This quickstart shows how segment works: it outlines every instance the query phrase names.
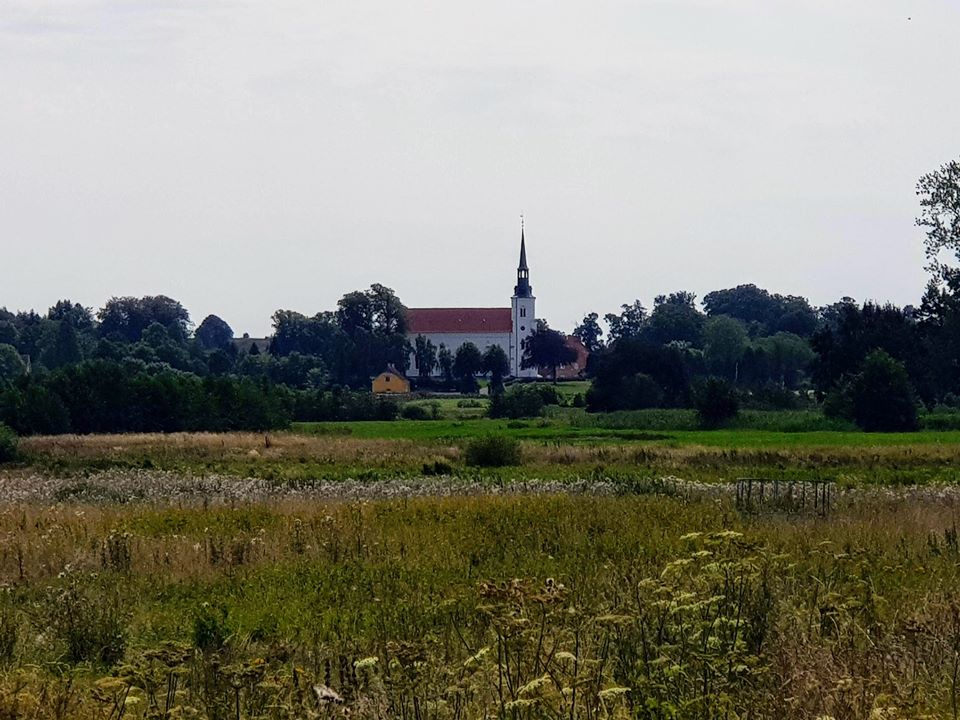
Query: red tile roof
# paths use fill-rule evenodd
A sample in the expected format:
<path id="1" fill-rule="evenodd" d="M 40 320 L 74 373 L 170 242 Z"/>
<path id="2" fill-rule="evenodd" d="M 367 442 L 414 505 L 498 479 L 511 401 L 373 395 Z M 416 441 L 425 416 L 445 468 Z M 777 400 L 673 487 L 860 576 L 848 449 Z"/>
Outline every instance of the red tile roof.
<path id="1" fill-rule="evenodd" d="M 512 333 L 512 312 L 510 308 L 407 308 L 408 333 L 413 334 L 446 333 Z"/>

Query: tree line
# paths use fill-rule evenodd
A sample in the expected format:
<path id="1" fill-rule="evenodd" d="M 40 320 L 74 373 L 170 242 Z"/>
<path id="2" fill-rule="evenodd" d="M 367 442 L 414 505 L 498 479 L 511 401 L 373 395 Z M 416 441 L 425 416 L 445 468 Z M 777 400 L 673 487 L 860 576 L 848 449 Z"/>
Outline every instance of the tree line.
<path id="1" fill-rule="evenodd" d="M 406 308 L 392 289 L 378 284 L 343 295 L 335 308 L 310 316 L 282 309 L 272 315 L 273 333 L 268 345 L 238 348 L 232 328 L 220 317 L 210 314 L 196 327 L 181 302 L 165 296 L 113 297 L 96 312 L 70 300 L 59 300 L 44 313 L 0 311 L 0 420 L 22 433 L 205 429 L 252 429 L 278 427 L 296 419 L 359 419 L 396 416 L 396 405 L 368 397 L 369 379 L 391 364 L 404 372 L 414 357 L 421 386 L 475 392 L 479 375 L 487 375 L 496 394 L 510 371 L 507 355 L 497 346 L 482 350 L 469 343 L 455 349 L 435 345 L 425 337 L 407 338 Z M 586 375 L 593 381 L 585 401 L 588 411 L 601 412 L 652 407 L 689 407 L 704 397 L 727 409 L 742 401 L 761 407 L 791 407 L 818 402 L 828 414 L 849 418 L 871 429 L 911 429 L 919 406 L 960 408 L 960 162 L 952 162 L 921 178 L 917 188 L 922 213 L 916 223 L 925 230 L 930 281 L 918 306 L 899 307 L 845 298 L 815 309 L 805 298 L 780 294 L 749 284 L 709 292 L 700 303 L 692 292 L 680 291 L 657 297 L 649 311 L 638 299 L 602 316 L 589 312 L 572 332 L 591 353 Z M 563 335 L 541 321 L 523 350 L 522 367 L 540 367 L 549 376 L 576 357 Z"/>

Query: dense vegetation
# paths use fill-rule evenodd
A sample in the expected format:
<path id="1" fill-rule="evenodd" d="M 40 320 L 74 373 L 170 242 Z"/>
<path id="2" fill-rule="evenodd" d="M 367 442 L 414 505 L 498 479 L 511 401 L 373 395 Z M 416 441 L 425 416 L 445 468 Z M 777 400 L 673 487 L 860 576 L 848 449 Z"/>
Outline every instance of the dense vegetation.
<path id="1" fill-rule="evenodd" d="M 850 492 L 834 500 L 831 512 L 738 510 L 731 496 L 668 480 L 617 484 L 575 484 L 531 497 L 536 485 L 516 487 L 509 496 L 465 496 L 438 484 L 434 497 L 409 498 L 410 484 L 396 484 L 377 500 L 324 502 L 303 486 L 260 497 L 278 485 L 141 470 L 89 472 L 90 465 L 129 438 L 68 440 L 67 456 L 86 461 L 88 470 L 65 476 L 2 470 L 5 511 L 0 513 L 0 571 L 12 581 L 0 599 L 0 716 L 44 720 L 165 717 L 234 718 L 348 717 L 517 718 L 950 717 L 960 698 L 955 665 L 960 639 L 956 495 L 938 491 Z M 235 445 L 251 463 L 270 457 L 250 458 L 244 436 L 193 439 L 214 457 Z M 160 463 L 168 442 L 182 460 L 196 458 L 193 444 L 166 436 L 141 449 Z M 27 455 L 58 451 L 55 439 L 27 441 Z M 53 493 L 57 501 L 24 502 L 20 489 Z M 532 459 L 549 448 L 525 447 Z M 553 446 L 557 464 L 568 448 Z M 327 453 L 341 443 L 326 438 Z"/>
<path id="2" fill-rule="evenodd" d="M 273 315 L 273 336 L 266 347 L 234 342 L 232 328 L 212 314 L 194 328 L 186 308 L 165 296 L 112 298 L 97 312 L 63 299 L 45 313 L 0 311 L 0 419 L 21 433 L 278 428 L 294 420 L 389 418 L 399 414 L 394 404 L 350 395 L 349 390 L 367 390 L 370 378 L 391 364 L 404 371 L 414 355 L 421 388 L 477 392 L 479 374 L 489 378 L 491 392 L 500 396 L 510 363 L 500 348 L 436 347 L 422 336 L 408 342 L 405 307 L 392 290 L 376 283 L 367 290 L 346 293 L 334 309 L 309 316 L 281 309 Z M 738 408 L 793 409 L 820 407 L 829 415 L 877 432 L 918 428 L 918 407 L 943 414 L 960 406 L 960 269 L 944 261 L 945 255 L 960 258 L 958 163 L 951 163 L 920 180 L 921 225 L 927 232 L 930 281 L 919 307 L 899 307 L 845 299 L 817 309 L 802 297 L 777 294 L 749 284 L 707 293 L 699 307 L 693 293 L 681 291 L 657 297 L 649 313 L 638 299 L 605 316 L 606 331 L 591 312 L 573 332 L 592 353 L 587 371 L 593 385 L 580 402 L 592 413 L 696 406 L 704 426 L 719 426 L 735 417 Z M 548 377 L 575 357 L 562 336 L 541 320 L 524 350 L 521 366 L 540 368 Z M 495 417 L 536 417 L 552 399 L 530 391 L 498 397 L 490 410 Z M 422 411 L 408 409 L 405 417 L 424 416 Z"/>

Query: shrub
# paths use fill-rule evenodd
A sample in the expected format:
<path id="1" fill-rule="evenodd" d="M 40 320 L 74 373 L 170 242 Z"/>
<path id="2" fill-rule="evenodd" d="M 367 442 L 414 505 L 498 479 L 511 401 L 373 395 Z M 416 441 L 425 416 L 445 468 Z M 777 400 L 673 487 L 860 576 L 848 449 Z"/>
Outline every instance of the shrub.
<path id="1" fill-rule="evenodd" d="M 728 381 L 714 377 L 710 377 L 696 386 L 694 390 L 694 402 L 700 426 L 706 428 L 715 428 L 723 425 L 736 417 L 739 411 L 739 402 L 735 389 Z"/>
<path id="2" fill-rule="evenodd" d="M 122 660 L 126 646 L 126 626 L 127 614 L 117 593 L 84 586 L 76 579 L 71 579 L 65 587 L 50 589 L 42 606 L 40 624 L 51 631 L 54 637 L 64 644 L 67 658 L 71 663 L 96 662 L 111 665 Z"/>
<path id="3" fill-rule="evenodd" d="M 402 407 L 401 414 L 402 418 L 409 420 L 421 421 L 430 419 L 431 415 L 426 408 L 420 405 L 409 404 Z"/>
<path id="4" fill-rule="evenodd" d="M 493 396 L 490 403 L 489 414 L 491 418 L 508 418 L 515 419 L 522 418 L 537 417 L 543 414 L 545 403 L 542 394 L 535 385 L 516 385 L 505 392 Z"/>
<path id="5" fill-rule="evenodd" d="M 521 451 L 519 441 L 513 438 L 502 436 L 488 436 L 471 440 L 466 447 L 466 462 L 467 466 L 484 467 L 498 467 L 518 465 L 521 463 Z"/>
<path id="6" fill-rule="evenodd" d="M 18 440 L 17 435 L 9 428 L 6 425 L 0 424 L 0 463 L 13 461 L 17 458 Z"/>
<path id="7" fill-rule="evenodd" d="M 862 363 L 860 372 L 852 377 L 838 390 L 830 394 L 824 404 L 824 412 L 835 417 L 845 417 L 852 420 L 863 430 L 869 432 L 916 431 L 919 426 L 916 397 L 904 365 L 879 348 L 871 352 Z"/>
<path id="8" fill-rule="evenodd" d="M 222 607 L 214 607 L 209 603 L 203 602 L 194 616 L 193 627 L 193 643 L 195 647 L 205 653 L 218 652 L 225 648 L 230 638 L 233 634 L 229 624 L 226 609 Z"/>

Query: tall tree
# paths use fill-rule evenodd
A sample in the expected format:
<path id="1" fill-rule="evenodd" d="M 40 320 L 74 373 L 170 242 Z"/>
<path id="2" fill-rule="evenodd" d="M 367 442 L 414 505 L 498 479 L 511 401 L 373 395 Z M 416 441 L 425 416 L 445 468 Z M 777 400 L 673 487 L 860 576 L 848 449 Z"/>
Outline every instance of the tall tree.
<path id="1" fill-rule="evenodd" d="M 11 382 L 23 374 L 26 369 L 25 365 L 20 355 L 14 347 L 6 344 L 0 344 L 0 385 Z"/>
<path id="2" fill-rule="evenodd" d="M 454 357 L 452 352 L 442 343 L 438 346 L 437 365 L 445 382 L 449 384 L 453 382 L 454 373 L 453 369 L 454 365 Z"/>
<path id="3" fill-rule="evenodd" d="M 604 316 L 609 328 L 610 342 L 637 338 L 641 336 L 646 322 L 647 312 L 639 299 L 630 304 L 622 304 L 620 314 L 609 313 Z"/>
<path id="4" fill-rule="evenodd" d="M 603 347 L 603 340 L 602 342 L 603 331 L 598 321 L 598 314 L 594 312 L 590 312 L 584 317 L 580 324 L 574 328 L 573 333 L 583 344 L 589 352 L 594 353 L 599 352 Z"/>
<path id="5" fill-rule="evenodd" d="M 695 306 L 696 297 L 693 293 L 683 291 L 656 297 L 654 307 L 647 322 L 645 334 L 650 341 L 662 345 L 671 342 L 681 342 L 697 348 L 702 345 L 705 317 Z"/>
<path id="6" fill-rule="evenodd" d="M 202 348 L 207 351 L 225 349 L 231 345 L 234 335 L 232 328 L 222 318 L 212 314 L 204 319 L 195 331 L 195 338 Z"/>
<path id="7" fill-rule="evenodd" d="M 424 378 L 428 378 L 432 373 L 437 364 L 437 349 L 431 341 L 422 335 L 418 335 L 415 339 L 414 348 L 414 353 L 416 365 L 419 377 Z"/>
<path id="8" fill-rule="evenodd" d="M 717 375 L 731 381 L 736 382 L 739 374 L 739 364 L 748 346 L 749 338 L 743 323 L 732 317 L 722 315 L 709 318 L 705 325 L 704 332 L 704 355 L 708 368 Z"/>
<path id="9" fill-rule="evenodd" d="M 510 364 L 508 356 L 501 346 L 494 344 L 489 346 L 483 354 L 482 363 L 482 371 L 490 375 L 491 387 L 494 392 L 499 392 L 503 387 L 503 380 L 510 371 Z"/>
<path id="10" fill-rule="evenodd" d="M 921 215 L 915 222 L 926 232 L 925 249 L 929 270 L 937 281 L 944 282 L 954 294 L 960 289 L 960 268 L 944 263 L 943 252 L 953 256 L 954 260 L 960 261 L 960 160 L 954 160 L 943 165 L 938 169 L 921 177 L 918 182 L 916 192 L 920 199 Z"/>
<path id="11" fill-rule="evenodd" d="M 470 393 L 477 391 L 477 383 L 475 376 L 482 370 L 482 354 L 475 344 L 469 341 L 462 344 L 457 350 L 453 359 L 452 371 L 458 382 L 461 392 Z"/>
<path id="12" fill-rule="evenodd" d="M 537 329 L 524 341 L 521 365 L 521 369 L 538 368 L 545 368 L 549 370 L 551 378 L 555 381 L 558 367 L 572 363 L 577 359 L 577 352 L 568 345 L 566 338 L 563 334 L 555 330 L 550 329 L 544 321 L 538 321 Z"/>

